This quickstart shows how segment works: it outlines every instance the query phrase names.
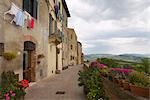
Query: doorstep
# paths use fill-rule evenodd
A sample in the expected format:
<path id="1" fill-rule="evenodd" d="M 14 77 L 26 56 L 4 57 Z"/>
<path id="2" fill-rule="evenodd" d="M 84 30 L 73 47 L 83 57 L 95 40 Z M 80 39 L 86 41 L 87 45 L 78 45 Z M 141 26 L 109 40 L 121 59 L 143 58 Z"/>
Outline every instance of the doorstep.
<path id="1" fill-rule="evenodd" d="M 36 84 L 38 82 L 30 82 L 29 84 L 29 88 L 30 87 Z"/>

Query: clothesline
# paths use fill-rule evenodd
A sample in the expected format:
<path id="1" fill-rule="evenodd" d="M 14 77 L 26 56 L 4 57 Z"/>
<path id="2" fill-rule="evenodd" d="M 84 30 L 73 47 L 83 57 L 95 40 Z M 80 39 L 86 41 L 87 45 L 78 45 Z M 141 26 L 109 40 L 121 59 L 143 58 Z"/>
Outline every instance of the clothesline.
<path id="1" fill-rule="evenodd" d="M 10 10 L 6 11 L 4 14 L 4 19 L 5 21 L 5 16 L 6 14 L 10 14 L 15 16 L 11 22 L 11 23 L 15 22 L 16 24 L 17 25 L 23 27 L 26 19 L 27 21 L 28 19 L 28 28 L 34 28 L 34 20 L 28 12 L 24 11 L 17 6 L 13 3 L 11 3 L 11 5 Z"/>

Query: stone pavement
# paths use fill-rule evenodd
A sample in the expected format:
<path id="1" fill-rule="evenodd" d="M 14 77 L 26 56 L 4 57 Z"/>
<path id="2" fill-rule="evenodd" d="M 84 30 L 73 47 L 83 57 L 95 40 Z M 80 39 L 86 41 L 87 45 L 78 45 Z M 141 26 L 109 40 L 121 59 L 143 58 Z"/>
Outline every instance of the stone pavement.
<path id="1" fill-rule="evenodd" d="M 43 80 L 39 82 L 38 82 L 32 86 L 27 90 L 27 95 L 25 96 L 25 100 L 86 100 L 86 98 L 83 92 L 83 88 L 78 86 L 78 72 L 81 68 L 83 66 L 72 66 L 62 72 L 61 74 L 58 74 L 51 77 Z M 64 94 L 56 94 L 57 91 L 63 91 L 66 93 Z"/>

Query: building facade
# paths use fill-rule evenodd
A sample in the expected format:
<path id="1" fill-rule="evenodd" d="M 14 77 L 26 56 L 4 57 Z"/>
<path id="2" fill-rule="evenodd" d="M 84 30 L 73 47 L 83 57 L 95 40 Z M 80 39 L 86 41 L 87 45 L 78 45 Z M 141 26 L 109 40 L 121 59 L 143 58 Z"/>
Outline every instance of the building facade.
<path id="1" fill-rule="evenodd" d="M 78 60 L 77 55 L 77 48 L 78 50 L 77 43 L 77 36 L 74 29 L 70 28 L 68 28 L 68 39 L 69 45 L 68 43 L 69 53 L 69 65 L 74 65 L 72 66 L 77 65 Z"/>
<path id="2" fill-rule="evenodd" d="M 5 51 L 2 52 L 7 53 L 14 53 L 16 54 L 16 58 L 10 61 L 7 60 L 2 57 L 1 58 L 1 63 L 2 61 L 1 68 L 2 71 L 12 70 L 17 74 L 20 80 L 23 79 L 27 79 L 30 81 L 37 81 L 47 76 L 47 69 L 48 63 L 47 61 L 48 57 L 47 52 L 48 54 L 48 46 L 49 26 L 49 20 L 48 22 L 49 16 L 49 12 L 47 4 L 48 3 L 44 0 L 31 0 L 33 1 L 27 0 L 1 0 L 0 3 L 0 12 L 2 13 L 0 19 L 0 38 L 1 36 L 0 42 L 3 46 L 0 47 Z M 6 15 L 4 17 L 3 13 L 4 14 Z"/>
<path id="3" fill-rule="evenodd" d="M 69 64 L 69 59 L 68 50 L 69 52 L 68 45 L 68 41 L 69 43 L 68 38 L 68 34 L 67 30 L 68 26 L 68 19 L 70 16 L 70 14 L 67 6 L 65 0 L 63 0 L 62 3 L 63 3 L 62 10 L 63 17 L 62 26 L 63 33 L 63 37 L 62 41 L 63 39 L 62 44 L 62 52 L 63 50 L 62 57 L 62 67 L 64 68 L 68 66 Z"/>
<path id="4" fill-rule="evenodd" d="M 77 52 L 77 61 L 78 59 L 77 64 L 82 64 L 82 46 L 81 42 L 78 41 L 77 46 L 78 47 Z"/>
<path id="5" fill-rule="evenodd" d="M 71 65 L 76 65 L 79 61 L 77 56 L 81 50 L 80 48 L 78 51 L 78 46 L 76 33 L 75 33 L 74 29 L 68 28 L 68 18 L 71 17 L 65 0 L 8 0 L 0 0 L 0 74 L 5 71 L 10 71 L 10 70 L 14 71 L 17 75 L 19 80 L 27 79 L 31 82 L 39 81 L 44 78 L 49 77 L 56 73 L 60 73 L 64 67 Z M 15 55 L 14 59 L 8 60 L 4 55 L 8 54 L 6 56 Z"/>

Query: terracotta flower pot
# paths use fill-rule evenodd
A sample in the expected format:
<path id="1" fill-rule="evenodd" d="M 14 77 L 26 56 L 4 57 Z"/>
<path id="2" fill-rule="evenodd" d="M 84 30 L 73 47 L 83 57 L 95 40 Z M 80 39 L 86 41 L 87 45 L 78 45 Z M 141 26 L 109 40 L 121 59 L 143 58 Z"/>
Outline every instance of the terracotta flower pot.
<path id="1" fill-rule="evenodd" d="M 120 79 L 118 81 L 118 86 L 123 87 L 123 82 L 122 81 L 124 80 Z"/>
<path id="2" fill-rule="evenodd" d="M 150 98 L 150 88 L 145 88 L 134 85 L 130 84 L 130 87 L 131 91 L 134 95 L 141 96 L 145 97 Z"/>
<path id="3" fill-rule="evenodd" d="M 130 86 L 128 82 L 124 81 L 122 81 L 122 83 L 124 90 L 130 90 Z"/>

